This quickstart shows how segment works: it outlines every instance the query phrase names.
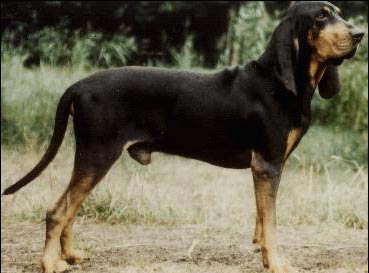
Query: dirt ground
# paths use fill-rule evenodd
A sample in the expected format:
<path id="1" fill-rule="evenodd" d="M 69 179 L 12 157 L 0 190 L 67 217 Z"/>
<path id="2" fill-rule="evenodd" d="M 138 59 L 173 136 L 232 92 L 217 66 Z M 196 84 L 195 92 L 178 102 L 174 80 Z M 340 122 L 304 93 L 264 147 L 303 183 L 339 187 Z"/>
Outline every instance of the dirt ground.
<path id="1" fill-rule="evenodd" d="M 249 273 L 265 272 L 261 265 L 260 253 L 256 253 L 251 241 L 252 229 L 241 232 L 222 230 L 215 231 L 202 226 L 170 227 L 143 227 L 119 225 L 81 223 L 75 225 L 77 246 L 83 249 L 87 257 L 80 265 L 71 266 L 66 272 L 80 273 L 115 272 L 131 273 L 146 272 L 188 273 L 192 272 L 211 273 L 234 273 L 238 272 Z M 279 227 L 280 250 L 300 272 L 344 273 L 353 272 L 362 273 L 367 272 L 368 258 L 368 241 L 367 230 L 358 230 L 322 227 L 300 227 L 296 228 L 286 227 Z M 2 224 L 1 231 L 1 272 L 5 273 L 16 272 L 40 272 L 40 259 L 44 241 L 44 223 L 38 224 L 23 222 L 19 223 Z"/>

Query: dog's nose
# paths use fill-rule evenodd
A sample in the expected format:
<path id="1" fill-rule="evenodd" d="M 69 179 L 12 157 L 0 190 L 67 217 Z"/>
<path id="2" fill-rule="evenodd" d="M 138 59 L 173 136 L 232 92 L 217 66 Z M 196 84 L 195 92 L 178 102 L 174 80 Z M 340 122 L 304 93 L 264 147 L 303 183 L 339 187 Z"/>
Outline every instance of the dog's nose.
<path id="1" fill-rule="evenodd" d="M 356 29 L 355 31 L 355 29 L 350 32 L 352 33 L 350 33 L 352 37 L 357 43 L 361 41 L 364 35 L 364 32 L 360 30 Z"/>

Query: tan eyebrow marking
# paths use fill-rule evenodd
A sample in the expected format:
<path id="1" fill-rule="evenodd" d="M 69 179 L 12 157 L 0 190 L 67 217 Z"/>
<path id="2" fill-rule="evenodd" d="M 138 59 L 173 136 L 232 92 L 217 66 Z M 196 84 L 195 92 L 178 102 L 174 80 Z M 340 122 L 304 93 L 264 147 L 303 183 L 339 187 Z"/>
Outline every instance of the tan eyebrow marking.
<path id="1" fill-rule="evenodd" d="M 328 6 L 324 6 L 323 9 L 329 13 L 331 12 L 331 10 Z"/>

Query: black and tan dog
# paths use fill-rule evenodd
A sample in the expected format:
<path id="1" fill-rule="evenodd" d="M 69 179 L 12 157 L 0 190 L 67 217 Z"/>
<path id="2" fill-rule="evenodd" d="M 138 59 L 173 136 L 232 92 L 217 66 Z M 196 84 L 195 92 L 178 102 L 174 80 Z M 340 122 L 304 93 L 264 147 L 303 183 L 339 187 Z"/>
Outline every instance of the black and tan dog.
<path id="1" fill-rule="evenodd" d="M 352 57 L 364 33 L 341 18 L 339 9 L 328 2 L 300 2 L 290 8 L 286 17 L 277 27 L 267 48 L 260 58 L 245 65 L 210 73 L 198 73 L 174 70 L 136 67 L 113 69 L 97 73 L 72 85 L 63 95 L 57 108 L 54 131 L 49 147 L 41 160 L 31 172 L 6 190 L 3 194 L 12 194 L 38 176 L 47 166 L 56 154 L 65 134 L 69 115 L 73 117 L 76 145 L 74 168 L 70 184 L 55 205 L 46 212 L 46 240 L 42 264 L 44 272 L 49 273 L 60 270 L 67 263 L 77 263 L 82 259 L 72 247 L 72 227 L 77 212 L 83 201 L 126 148 L 132 158 L 143 164 L 150 164 L 151 152 L 161 152 L 196 159 L 227 168 L 251 168 L 254 181 L 257 211 L 254 241 L 260 247 L 264 266 L 274 273 L 292 272 L 291 268 L 278 257 L 276 243 L 276 217 L 275 208 L 277 191 L 284 163 L 309 127 L 311 116 L 311 99 L 317 86 L 322 97 L 331 98 L 340 91 L 337 68 L 344 60 Z"/>

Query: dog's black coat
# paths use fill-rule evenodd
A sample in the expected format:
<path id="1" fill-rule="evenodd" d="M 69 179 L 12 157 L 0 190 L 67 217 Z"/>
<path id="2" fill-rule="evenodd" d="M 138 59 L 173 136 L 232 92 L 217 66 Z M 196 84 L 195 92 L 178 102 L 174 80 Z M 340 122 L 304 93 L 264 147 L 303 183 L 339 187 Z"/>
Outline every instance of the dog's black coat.
<path id="1" fill-rule="evenodd" d="M 233 168 L 245 168 L 250 166 L 251 150 L 258 149 L 271 152 L 270 157 L 276 152 L 284 152 L 283 136 L 293 127 L 299 127 L 301 122 L 301 112 L 296 105 L 297 97 L 285 90 L 270 73 L 255 62 L 253 62 L 243 67 L 228 68 L 214 73 L 197 73 L 163 69 L 145 68 L 122 68 L 98 73 L 89 78 L 77 83 L 70 88 L 75 91 L 74 107 L 75 111 L 75 128 L 78 128 L 84 143 L 109 142 L 115 141 L 124 143 L 129 140 L 139 140 L 144 142 L 134 145 L 144 145 L 143 148 L 197 159 L 221 166 Z"/>

